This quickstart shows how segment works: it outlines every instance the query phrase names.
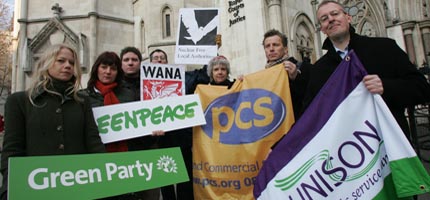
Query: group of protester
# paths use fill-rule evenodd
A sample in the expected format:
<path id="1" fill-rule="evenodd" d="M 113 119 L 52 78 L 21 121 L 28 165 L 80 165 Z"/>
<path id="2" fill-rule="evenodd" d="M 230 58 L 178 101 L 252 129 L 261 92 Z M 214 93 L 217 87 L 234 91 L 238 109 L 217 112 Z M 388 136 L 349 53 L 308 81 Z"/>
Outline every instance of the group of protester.
<path id="1" fill-rule="evenodd" d="M 2 199 L 7 199 L 8 167 L 8 158 L 15 156 L 35 156 L 134 151 L 175 146 L 181 147 L 188 173 L 192 175 L 191 137 L 192 129 L 185 129 L 164 133 L 164 131 L 154 131 L 152 135 L 108 144 L 103 144 L 99 136 L 97 127 L 93 117 L 92 108 L 102 106 L 135 101 L 140 101 L 140 65 L 142 61 L 142 53 L 135 47 L 125 47 L 118 56 L 115 52 L 104 52 L 99 55 L 92 67 L 86 90 L 80 90 L 81 71 L 76 50 L 65 44 L 58 44 L 50 47 L 37 61 L 34 82 L 28 90 L 12 94 L 8 99 L 5 106 L 5 132 L 1 163 L 1 172 L 3 176 Z M 409 60 L 405 52 L 399 48 L 393 40 L 386 38 L 371 38 L 358 35 L 350 24 L 351 18 L 340 4 L 335 1 L 324 1 L 318 6 L 317 15 L 322 30 L 328 37 L 324 42 L 323 47 L 328 52 L 315 63 L 300 62 L 288 56 L 287 37 L 277 30 L 269 30 L 264 36 L 263 45 L 267 61 L 266 69 L 278 64 L 283 64 L 288 74 L 295 117 L 297 120 L 345 56 L 352 50 L 357 54 L 369 74 L 362 79 L 364 84 L 371 93 L 382 95 L 390 110 L 405 133 L 410 133 L 404 114 L 405 107 L 430 101 L 430 87 L 426 79 Z M 231 87 L 235 81 L 230 81 L 230 63 L 224 56 L 216 56 L 202 69 L 186 75 L 187 86 L 186 94 L 193 93 L 197 83 Z M 164 199 L 193 199 L 193 188 L 192 181 L 177 184 L 176 196 L 173 186 L 162 187 L 161 192 Z M 157 188 L 108 198 L 105 199 L 159 199 L 160 189 Z M 150 62 L 168 64 L 167 54 L 158 48 L 150 54 Z M 201 72 L 207 69 L 207 75 Z"/>

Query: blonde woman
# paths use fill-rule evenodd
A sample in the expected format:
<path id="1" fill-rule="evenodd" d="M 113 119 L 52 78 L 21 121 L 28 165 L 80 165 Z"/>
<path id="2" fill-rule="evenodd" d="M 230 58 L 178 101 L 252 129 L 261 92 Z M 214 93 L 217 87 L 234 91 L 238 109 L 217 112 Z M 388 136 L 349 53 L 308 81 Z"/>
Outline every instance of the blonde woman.
<path id="1" fill-rule="evenodd" d="M 5 126 L 4 145 L 1 158 L 1 172 L 3 175 L 3 186 L 1 190 L 1 198 L 5 200 L 6 196 L 8 173 L 8 157 L 23 156 L 61 155 L 68 154 L 79 154 L 101 152 L 105 152 L 104 146 L 100 139 L 97 127 L 94 120 L 91 108 L 86 97 L 80 97 L 77 92 L 80 86 L 81 70 L 76 52 L 73 48 L 65 44 L 56 44 L 47 49 L 36 64 L 36 71 L 33 78 L 34 82 L 28 90 L 15 93 L 8 97 L 5 106 Z"/>

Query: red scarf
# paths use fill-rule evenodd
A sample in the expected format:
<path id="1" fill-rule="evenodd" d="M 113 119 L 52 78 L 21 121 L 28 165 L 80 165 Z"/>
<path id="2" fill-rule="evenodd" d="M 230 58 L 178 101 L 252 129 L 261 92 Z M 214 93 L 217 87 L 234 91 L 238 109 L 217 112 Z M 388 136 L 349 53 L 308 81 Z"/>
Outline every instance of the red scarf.
<path id="1" fill-rule="evenodd" d="M 117 84 L 116 82 L 109 84 L 104 84 L 98 80 L 97 80 L 95 85 L 96 89 L 100 91 L 101 94 L 104 98 L 104 105 L 109 105 L 116 104 L 120 103 L 120 102 L 113 91 L 114 88 L 116 88 Z M 128 151 L 128 146 L 126 141 L 118 141 L 120 142 L 116 142 L 110 143 L 105 145 L 107 152 L 123 152 Z"/>

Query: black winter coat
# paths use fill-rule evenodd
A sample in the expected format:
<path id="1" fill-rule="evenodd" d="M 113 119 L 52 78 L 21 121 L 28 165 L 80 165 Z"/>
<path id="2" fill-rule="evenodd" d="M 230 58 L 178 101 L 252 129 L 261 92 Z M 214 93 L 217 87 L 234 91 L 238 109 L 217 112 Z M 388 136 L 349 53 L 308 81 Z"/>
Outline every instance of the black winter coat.
<path id="1" fill-rule="evenodd" d="M 430 86 L 425 78 L 410 61 L 406 53 L 396 44 L 394 40 L 386 38 L 372 38 L 356 34 L 354 29 L 350 27 L 351 37 L 348 48 L 355 52 L 369 74 L 375 74 L 379 76 L 382 82 L 384 90 L 382 97 L 397 121 L 405 133 L 409 134 L 409 128 L 404 113 L 407 106 L 415 105 L 430 100 Z M 304 109 L 308 106 L 331 75 L 340 63 L 342 61 L 341 57 L 337 54 L 331 41 L 327 38 L 323 45 L 323 49 L 328 50 L 326 54 L 317 61 L 311 71 L 310 80 L 305 96 L 304 103 Z"/>
<path id="2" fill-rule="evenodd" d="M 5 126 L 4 145 L 1 158 L 1 172 L 3 176 L 2 198 L 6 197 L 5 193 L 7 189 L 8 163 L 9 157 L 22 156 L 35 156 L 56 155 L 79 154 L 105 152 L 105 148 L 102 142 L 95 122 L 93 116 L 92 109 L 86 97 L 82 97 L 84 101 L 80 102 L 75 101 L 71 96 L 61 97 L 57 95 L 50 94 L 44 91 L 40 91 L 32 100 L 39 106 L 34 106 L 30 101 L 26 92 L 17 92 L 8 97 L 5 106 Z"/>

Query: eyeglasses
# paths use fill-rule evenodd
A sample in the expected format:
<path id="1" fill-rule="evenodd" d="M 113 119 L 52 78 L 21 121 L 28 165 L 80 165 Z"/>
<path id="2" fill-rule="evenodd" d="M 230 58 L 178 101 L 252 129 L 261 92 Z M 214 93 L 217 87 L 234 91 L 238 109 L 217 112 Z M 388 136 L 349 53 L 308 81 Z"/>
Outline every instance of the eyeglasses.
<path id="1" fill-rule="evenodd" d="M 345 11 L 341 10 L 334 10 L 330 12 L 329 13 L 329 14 L 327 15 L 324 15 L 319 18 L 320 23 L 322 23 L 326 22 L 329 18 L 329 16 L 328 15 L 329 15 L 334 18 L 340 15 L 341 14 L 348 14 Z"/>
<path id="2" fill-rule="evenodd" d="M 166 60 L 166 57 L 162 56 L 156 56 L 152 57 L 152 60 Z"/>

